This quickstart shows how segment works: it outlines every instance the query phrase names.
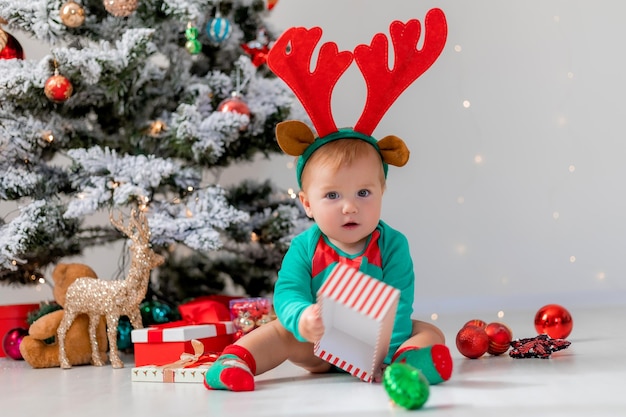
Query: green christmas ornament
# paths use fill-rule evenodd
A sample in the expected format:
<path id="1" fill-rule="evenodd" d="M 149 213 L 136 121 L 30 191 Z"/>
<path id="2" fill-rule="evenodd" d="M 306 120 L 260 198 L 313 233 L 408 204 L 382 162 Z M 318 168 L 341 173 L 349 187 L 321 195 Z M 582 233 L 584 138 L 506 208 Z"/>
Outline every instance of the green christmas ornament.
<path id="1" fill-rule="evenodd" d="M 422 373 L 417 369 L 404 363 L 395 362 L 388 366 L 385 370 L 383 376 L 383 386 L 392 401 L 396 404 L 404 408 L 411 410 L 421 408 L 425 403 L 429 396 L 429 383 Z"/>
<path id="2" fill-rule="evenodd" d="M 143 325 L 145 326 L 153 324 L 159 324 L 166 323 L 171 321 L 172 311 L 171 307 L 166 304 L 156 300 L 150 300 L 148 301 L 144 301 L 140 306 L 140 310 L 142 318 Z"/>
<path id="3" fill-rule="evenodd" d="M 189 40 L 185 43 L 185 47 L 188 52 L 192 55 L 196 55 L 200 53 L 202 49 L 202 46 L 200 42 L 196 39 L 191 39 L 193 40 Z"/>
<path id="4" fill-rule="evenodd" d="M 118 323 L 117 346 L 119 350 L 124 351 L 131 349 L 133 345 L 132 343 L 131 336 L 132 326 L 127 316 L 121 316 Z"/>
<path id="5" fill-rule="evenodd" d="M 201 52 L 202 48 L 201 43 L 197 39 L 199 32 L 197 28 L 193 24 L 189 23 L 185 32 L 185 37 L 188 41 L 184 44 L 186 49 L 190 54 L 195 55 Z"/>

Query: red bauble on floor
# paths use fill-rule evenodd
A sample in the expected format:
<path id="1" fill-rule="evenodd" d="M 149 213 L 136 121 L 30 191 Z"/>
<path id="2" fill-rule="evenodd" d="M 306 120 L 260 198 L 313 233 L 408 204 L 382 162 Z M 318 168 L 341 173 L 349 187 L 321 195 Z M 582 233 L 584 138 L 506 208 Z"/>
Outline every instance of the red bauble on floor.
<path id="1" fill-rule="evenodd" d="M 457 333 L 456 340 L 456 346 L 460 353 L 470 359 L 475 359 L 481 356 L 487 352 L 489 345 L 489 339 L 485 329 L 471 324 L 465 326 Z"/>
<path id="2" fill-rule="evenodd" d="M 7 357 L 17 360 L 22 360 L 23 358 L 19 349 L 21 343 L 23 338 L 28 334 L 28 330 L 20 327 L 9 330 L 3 338 L 2 345 L 3 350 Z"/>
<path id="3" fill-rule="evenodd" d="M 571 315 L 567 309 L 557 304 L 548 304 L 539 309 L 535 316 L 534 323 L 536 331 L 540 334 L 546 334 L 552 338 L 559 339 L 564 339 L 570 334 L 573 328 L 573 320 Z"/>
<path id="4" fill-rule="evenodd" d="M 469 325 L 474 325 L 478 327 L 484 328 L 488 325 L 487 324 L 484 320 L 480 319 L 473 319 L 465 323 L 463 327 L 465 327 Z"/>
<path id="5" fill-rule="evenodd" d="M 500 355 L 508 351 L 512 340 L 512 331 L 504 323 L 494 322 L 488 324 L 485 328 L 485 332 L 487 333 L 489 340 L 488 353 L 495 356 Z"/>

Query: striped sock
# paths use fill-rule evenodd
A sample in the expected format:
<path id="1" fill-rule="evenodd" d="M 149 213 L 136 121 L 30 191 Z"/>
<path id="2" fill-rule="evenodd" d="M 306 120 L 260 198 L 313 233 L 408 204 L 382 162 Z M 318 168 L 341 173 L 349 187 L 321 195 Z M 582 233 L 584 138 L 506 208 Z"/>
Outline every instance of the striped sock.
<path id="1" fill-rule="evenodd" d="M 419 369 L 427 379 L 432 386 L 445 381 L 451 377 L 453 366 L 453 362 L 449 350 L 445 345 L 440 344 L 436 344 L 431 346 L 423 348 L 411 347 L 406 347 L 398 350 L 394 355 L 391 362 L 396 362 L 405 363 Z"/>
<path id="2" fill-rule="evenodd" d="M 207 389 L 218 390 L 243 391 L 250 391 L 254 390 L 254 376 L 256 369 L 256 363 L 254 358 L 248 350 L 238 345 L 229 345 L 224 350 L 219 358 L 209 368 L 206 373 L 204 384 Z"/>

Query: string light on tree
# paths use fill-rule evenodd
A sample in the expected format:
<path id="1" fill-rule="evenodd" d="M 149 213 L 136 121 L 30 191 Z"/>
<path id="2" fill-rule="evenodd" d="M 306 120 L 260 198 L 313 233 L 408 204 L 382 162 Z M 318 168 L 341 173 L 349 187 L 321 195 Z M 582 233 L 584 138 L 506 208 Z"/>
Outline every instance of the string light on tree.
<path id="1" fill-rule="evenodd" d="M 48 130 L 41 132 L 41 137 L 44 146 L 47 146 L 53 143 L 55 139 L 54 136 L 53 132 L 49 130 Z"/>
<path id="2" fill-rule="evenodd" d="M 85 19 L 85 13 L 83 8 L 79 4 L 72 0 L 71 0 L 62 5 L 60 10 L 60 14 L 61 20 L 63 24 L 70 28 L 75 28 L 79 27 L 84 23 Z"/>
<path id="3" fill-rule="evenodd" d="M 167 130 L 167 126 L 166 123 L 161 120 L 156 120 L 151 123 L 149 128 L 148 131 L 148 135 L 152 137 L 157 137 L 162 133 Z"/>
<path id="4" fill-rule="evenodd" d="M 137 196 L 138 203 L 138 207 L 141 212 L 145 212 L 148 210 L 150 201 L 150 198 L 146 196 L 139 196 L 138 198 Z"/>

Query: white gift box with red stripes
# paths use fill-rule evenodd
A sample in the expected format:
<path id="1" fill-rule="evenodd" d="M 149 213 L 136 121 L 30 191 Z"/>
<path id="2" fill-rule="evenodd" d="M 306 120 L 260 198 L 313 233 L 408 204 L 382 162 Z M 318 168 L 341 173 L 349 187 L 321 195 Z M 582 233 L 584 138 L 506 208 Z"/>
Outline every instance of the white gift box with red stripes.
<path id="1" fill-rule="evenodd" d="M 315 344 L 314 351 L 316 355 L 366 382 L 371 382 L 387 354 L 400 294 L 399 290 L 344 264 L 338 264 L 318 292 L 318 300 L 325 329 L 323 337 Z"/>

